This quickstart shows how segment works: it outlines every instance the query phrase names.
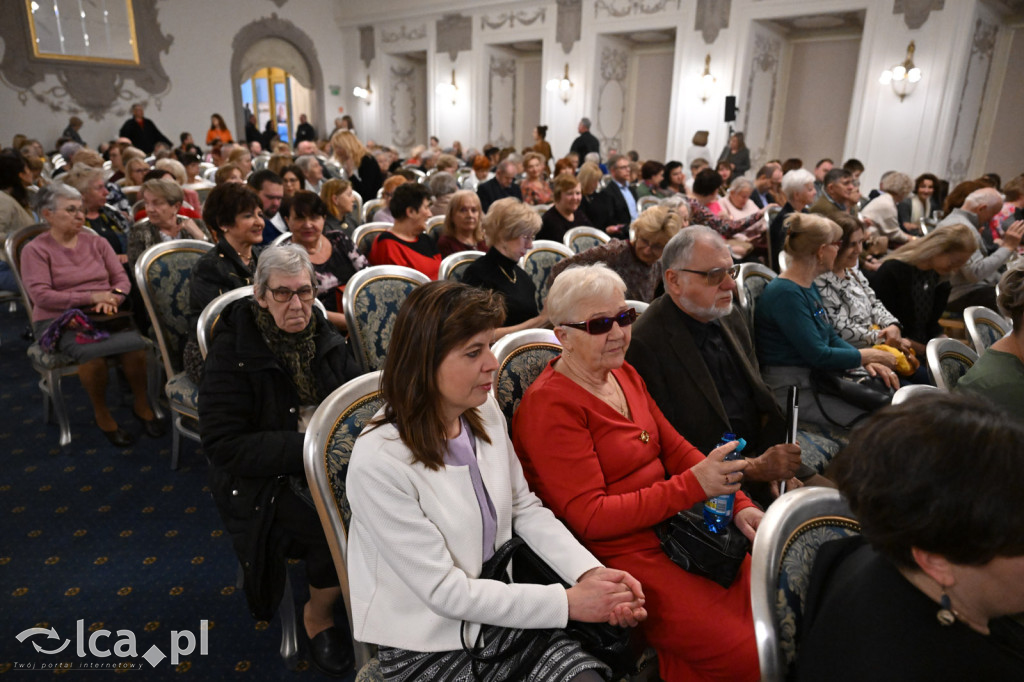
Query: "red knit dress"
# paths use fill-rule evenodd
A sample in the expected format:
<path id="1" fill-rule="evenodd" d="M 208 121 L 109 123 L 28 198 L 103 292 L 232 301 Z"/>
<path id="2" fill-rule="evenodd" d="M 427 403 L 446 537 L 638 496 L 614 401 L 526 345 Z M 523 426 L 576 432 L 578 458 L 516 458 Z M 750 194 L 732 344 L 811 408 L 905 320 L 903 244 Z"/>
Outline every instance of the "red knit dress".
<path id="1" fill-rule="evenodd" d="M 604 564 L 630 572 L 643 585 L 649 617 L 642 627 L 649 643 L 657 649 L 661 677 L 667 682 L 699 680 L 741 682 L 760 679 L 749 593 L 750 557 L 729 589 L 679 568 L 663 552 L 653 527 L 668 517 L 707 498 L 691 469 L 705 457 L 674 430 L 658 409 L 637 372 L 627 363 L 613 373 L 628 401 L 632 422 L 564 375 L 554 371 L 555 359 L 527 391 L 512 422 L 513 441 L 531 488 Z M 753 505 L 743 493 L 736 493 L 736 511 Z"/>

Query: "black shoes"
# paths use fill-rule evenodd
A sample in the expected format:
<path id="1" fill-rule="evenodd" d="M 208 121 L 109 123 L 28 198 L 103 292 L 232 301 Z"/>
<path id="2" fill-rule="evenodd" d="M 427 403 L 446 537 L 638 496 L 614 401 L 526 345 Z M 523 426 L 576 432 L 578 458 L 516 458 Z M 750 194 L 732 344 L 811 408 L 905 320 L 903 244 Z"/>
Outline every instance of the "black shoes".
<path id="1" fill-rule="evenodd" d="M 160 438 L 167 434 L 167 427 L 163 422 L 157 419 L 146 420 L 136 414 L 133 409 L 132 413 L 135 418 L 142 424 L 144 433 L 151 438 Z"/>
<path id="2" fill-rule="evenodd" d="M 341 677 L 351 674 L 354 668 L 354 655 L 351 648 L 350 642 L 346 642 L 336 626 L 332 626 L 309 640 L 309 651 L 313 666 L 322 673 L 334 677 Z"/>
<path id="3" fill-rule="evenodd" d="M 101 430 L 104 435 L 111 444 L 121 448 L 130 446 L 135 442 L 135 438 L 130 434 L 118 427 L 117 429 L 110 431 Z"/>

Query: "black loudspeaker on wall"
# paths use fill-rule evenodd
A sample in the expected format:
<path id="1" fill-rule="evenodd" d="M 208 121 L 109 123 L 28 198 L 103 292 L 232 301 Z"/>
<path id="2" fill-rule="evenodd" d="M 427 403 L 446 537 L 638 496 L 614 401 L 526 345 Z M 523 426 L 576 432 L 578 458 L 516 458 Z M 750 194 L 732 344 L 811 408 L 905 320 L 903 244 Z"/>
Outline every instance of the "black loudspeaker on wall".
<path id="1" fill-rule="evenodd" d="M 730 95 L 725 97 L 725 107 L 724 122 L 732 122 L 736 120 L 737 107 L 736 104 L 736 96 Z"/>

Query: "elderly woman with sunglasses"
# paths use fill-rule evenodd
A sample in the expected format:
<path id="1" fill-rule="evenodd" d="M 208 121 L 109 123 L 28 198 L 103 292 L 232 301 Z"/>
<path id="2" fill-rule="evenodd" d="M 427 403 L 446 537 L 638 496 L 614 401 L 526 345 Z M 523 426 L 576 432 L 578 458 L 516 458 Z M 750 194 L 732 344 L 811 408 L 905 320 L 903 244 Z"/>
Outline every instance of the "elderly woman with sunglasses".
<path id="1" fill-rule="evenodd" d="M 813 399 L 801 400 L 800 419 L 825 426 L 851 426 L 865 411 L 836 397 L 815 391 L 811 376 L 812 370 L 839 372 L 864 368 L 869 376 L 877 376 L 892 390 L 900 387 L 895 371 L 896 355 L 870 347 L 858 349 L 840 337 L 827 312 L 814 279 L 831 271 L 843 244 L 843 231 L 835 222 L 821 215 L 794 213 L 785 220 L 786 235 L 784 249 L 789 256 L 789 266 L 765 288 L 755 307 L 755 337 L 764 380 L 773 391 L 779 404 L 784 406 L 789 386 L 795 385 Z"/>
<path id="2" fill-rule="evenodd" d="M 625 296 L 629 300 L 652 301 L 656 296 L 662 280 L 661 255 L 665 246 L 672 237 L 689 223 L 679 212 L 666 207 L 658 206 L 644 210 L 632 224 L 628 240 L 612 240 L 608 243 L 588 249 L 555 265 L 549 278 L 549 284 L 565 270 L 573 266 L 604 263 L 621 277 L 626 284 Z"/>
<path id="3" fill-rule="evenodd" d="M 255 271 L 254 294 L 227 306 L 217 325 L 199 389 L 198 407 L 203 448 L 211 464 L 211 492 L 244 570 L 244 585 L 250 611 L 257 618 L 270 620 L 282 596 L 286 578 L 286 558 L 304 558 L 310 597 L 301 614 L 315 667 L 337 677 L 352 671 L 352 650 L 334 623 L 334 606 L 342 592 L 324 532 L 313 506 L 302 497 L 305 484 L 302 459 L 305 425 L 318 404 L 339 386 L 360 373 L 349 360 L 344 337 L 314 307 L 317 290 L 316 272 L 303 247 L 296 245 L 270 247 L 262 253 Z"/>
<path id="4" fill-rule="evenodd" d="M 723 461 L 735 444 L 722 445 L 706 457 L 675 431 L 655 404 L 639 375 L 624 359 L 637 313 L 625 303 L 623 279 L 602 264 L 567 269 L 553 282 L 546 308 L 563 349 L 526 392 L 513 421 L 513 440 L 530 486 L 601 562 L 634 575 L 643 584 L 649 620 L 640 626 L 658 654 L 661 679 L 671 682 L 683 679 L 757 681 L 759 672 L 749 594 L 750 563 L 747 557 L 734 583 L 728 588 L 680 568 L 662 551 L 655 525 L 716 495 L 735 493 L 735 525 L 751 540 L 763 514 L 739 489 L 746 461 Z"/>

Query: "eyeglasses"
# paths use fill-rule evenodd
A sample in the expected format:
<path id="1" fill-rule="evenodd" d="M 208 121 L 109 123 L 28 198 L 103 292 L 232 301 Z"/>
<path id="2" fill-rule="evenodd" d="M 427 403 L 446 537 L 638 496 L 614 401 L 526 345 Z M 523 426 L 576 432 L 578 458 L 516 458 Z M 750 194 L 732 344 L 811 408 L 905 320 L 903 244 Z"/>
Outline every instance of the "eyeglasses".
<path id="1" fill-rule="evenodd" d="M 706 271 L 701 271 L 683 268 L 674 268 L 677 270 L 705 276 L 708 286 L 716 286 L 722 283 L 727 275 L 733 280 L 737 279 L 740 269 L 740 265 L 736 264 L 728 268 L 716 268 Z"/>
<path id="2" fill-rule="evenodd" d="M 299 300 L 303 302 L 309 302 L 316 296 L 316 290 L 310 286 L 306 286 L 296 290 L 292 290 L 288 288 L 284 287 L 269 290 L 274 300 L 280 303 L 286 303 L 290 302 L 293 296 L 298 296 Z"/>
<path id="3" fill-rule="evenodd" d="M 85 213 L 83 207 L 79 206 L 70 206 L 60 209 L 72 216 Z"/>
<path id="4" fill-rule="evenodd" d="M 646 248 L 651 250 L 654 253 L 659 253 L 663 252 L 665 244 L 653 242 L 638 235 L 636 238 L 636 246 L 642 249 Z"/>
<path id="5" fill-rule="evenodd" d="M 612 317 L 593 318 L 585 322 L 573 323 L 564 323 L 560 326 L 563 326 L 582 330 L 591 335 L 599 335 L 607 333 L 610 331 L 614 323 L 618 323 L 620 328 L 624 328 L 629 326 L 635 322 L 637 318 L 637 314 L 634 308 L 630 308 Z"/>

